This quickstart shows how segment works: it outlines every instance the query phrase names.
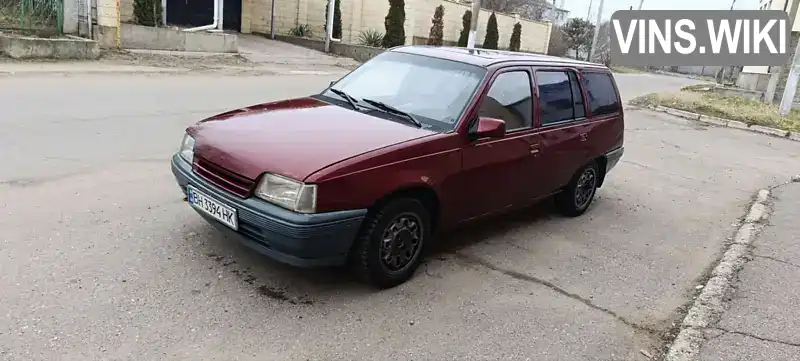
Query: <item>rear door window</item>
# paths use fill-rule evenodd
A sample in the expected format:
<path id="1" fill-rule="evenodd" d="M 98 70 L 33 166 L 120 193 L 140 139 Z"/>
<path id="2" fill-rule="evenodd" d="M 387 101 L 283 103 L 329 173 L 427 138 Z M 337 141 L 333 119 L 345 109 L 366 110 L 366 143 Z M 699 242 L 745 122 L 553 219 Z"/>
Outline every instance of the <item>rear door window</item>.
<path id="1" fill-rule="evenodd" d="M 542 125 L 545 126 L 552 124 L 584 118 L 585 116 L 585 109 L 583 95 L 580 89 L 577 76 L 573 71 L 541 70 L 536 72 L 537 82 L 541 111 Z"/>
<path id="2" fill-rule="evenodd" d="M 599 116 L 616 113 L 620 110 L 620 105 L 616 91 L 610 74 L 606 73 L 592 72 L 584 72 L 583 77 L 584 88 L 586 88 L 590 110 L 593 116 Z"/>
<path id="3" fill-rule="evenodd" d="M 585 118 L 586 114 L 584 97 L 581 88 L 580 83 L 576 74 L 573 70 L 568 73 L 570 80 L 571 87 L 575 112 L 575 118 Z"/>

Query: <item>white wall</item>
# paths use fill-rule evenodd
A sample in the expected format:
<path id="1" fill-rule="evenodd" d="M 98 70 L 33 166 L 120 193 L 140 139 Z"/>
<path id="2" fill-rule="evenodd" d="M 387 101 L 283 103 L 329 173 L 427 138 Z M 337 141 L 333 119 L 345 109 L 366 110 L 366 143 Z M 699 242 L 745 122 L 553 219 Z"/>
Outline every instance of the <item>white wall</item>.
<path id="1" fill-rule="evenodd" d="M 435 8 L 441 4 L 445 6 L 444 29 L 444 41 L 457 42 L 462 26 L 461 18 L 469 6 L 445 0 L 405 0 L 406 20 L 405 24 L 406 44 L 412 44 L 414 37 L 424 38 L 428 37 Z M 389 6 L 388 0 L 342 0 L 341 5 L 343 34 L 342 42 L 356 44 L 362 31 L 369 30 L 385 31 L 384 20 L 387 14 Z M 302 24 L 308 24 L 314 37 L 322 38 L 324 34 L 326 0 L 276 0 L 276 33 L 287 34 L 292 28 Z M 507 49 L 514 24 L 518 22 L 522 25 L 521 49 L 536 52 L 546 52 L 549 43 L 550 23 L 521 19 L 517 20 L 514 16 L 498 13 L 499 46 Z M 244 0 L 242 32 L 251 32 L 270 33 L 269 9 L 272 0 Z M 482 43 L 485 36 L 486 25 L 491 12 L 482 10 L 480 14 L 477 35 L 478 44 Z"/>
<path id="2" fill-rule="evenodd" d="M 759 9 L 768 10 L 783 10 L 787 0 L 761 0 L 759 4 Z M 769 66 L 744 66 L 742 70 L 743 73 L 769 74 Z M 800 11 L 798 11 L 794 24 L 792 27 L 792 31 L 795 32 L 800 31 Z M 790 11 L 790 6 L 786 6 L 786 12 Z M 791 0 L 794 1 L 800 1 L 800 0 Z"/>

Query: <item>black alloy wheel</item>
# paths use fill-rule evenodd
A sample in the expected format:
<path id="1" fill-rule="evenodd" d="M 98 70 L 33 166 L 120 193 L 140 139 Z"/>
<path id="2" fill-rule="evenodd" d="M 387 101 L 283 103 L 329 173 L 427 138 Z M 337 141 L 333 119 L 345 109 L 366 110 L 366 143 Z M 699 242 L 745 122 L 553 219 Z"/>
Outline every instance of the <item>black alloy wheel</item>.
<path id="1" fill-rule="evenodd" d="M 579 216 L 586 212 L 594 199 L 599 181 L 600 175 L 599 168 L 596 162 L 592 162 L 578 170 L 568 185 L 556 197 L 556 204 L 559 212 L 566 216 L 573 217 Z"/>

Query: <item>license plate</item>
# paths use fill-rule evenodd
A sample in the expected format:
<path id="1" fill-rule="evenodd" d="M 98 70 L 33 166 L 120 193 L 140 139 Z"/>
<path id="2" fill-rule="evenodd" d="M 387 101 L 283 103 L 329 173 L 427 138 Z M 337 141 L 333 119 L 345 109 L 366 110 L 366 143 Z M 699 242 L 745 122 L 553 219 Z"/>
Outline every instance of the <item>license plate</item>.
<path id="1" fill-rule="evenodd" d="M 188 193 L 188 201 L 192 206 L 206 214 L 207 214 L 229 227 L 235 230 L 238 230 L 238 221 L 236 209 L 226 205 L 219 201 L 189 186 L 187 187 Z"/>

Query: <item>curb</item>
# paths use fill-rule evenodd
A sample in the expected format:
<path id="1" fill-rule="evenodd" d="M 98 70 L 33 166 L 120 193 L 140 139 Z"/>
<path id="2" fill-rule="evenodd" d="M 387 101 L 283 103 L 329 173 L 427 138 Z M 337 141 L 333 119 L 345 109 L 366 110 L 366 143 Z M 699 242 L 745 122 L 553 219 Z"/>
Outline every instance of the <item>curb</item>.
<path id="1" fill-rule="evenodd" d="M 0 77 L 9 76 L 41 75 L 45 74 L 52 75 L 80 75 L 91 74 L 95 75 L 99 74 L 104 75 L 115 75 L 136 74 L 147 75 L 152 74 L 156 75 L 171 74 L 187 74 L 191 71 L 187 69 L 175 70 L 171 70 L 167 69 L 163 70 L 119 70 L 109 69 L 111 70 L 71 69 L 63 69 L 41 70 L 35 70 L 5 71 L 0 71 Z"/>
<path id="2" fill-rule="evenodd" d="M 701 346 L 705 340 L 705 329 L 717 323 L 722 315 L 726 308 L 725 301 L 732 290 L 732 286 L 738 272 L 743 266 L 750 255 L 752 243 L 762 227 L 762 221 L 766 219 L 768 214 L 768 201 L 770 197 L 770 189 L 761 189 L 757 194 L 746 215 L 743 219 L 732 242 L 727 248 L 719 262 L 711 273 L 711 277 L 702 288 L 681 324 L 680 330 L 666 354 L 664 361 L 695 361 L 699 355 Z"/>
<path id="3" fill-rule="evenodd" d="M 779 129 L 757 125 L 749 125 L 743 122 L 704 115 L 672 108 L 660 106 L 650 106 L 643 106 L 642 108 L 669 114 L 682 118 L 703 123 L 714 126 L 738 129 L 795 141 L 800 141 L 800 132 L 791 132 Z"/>
<path id="4" fill-rule="evenodd" d="M 143 49 L 138 49 L 133 48 L 129 49 L 123 49 L 119 51 L 122 53 L 126 53 L 138 55 L 170 56 L 190 58 L 224 57 L 243 57 L 242 54 L 238 52 L 234 53 L 208 52 L 182 51 L 159 50 Z"/>
<path id="5" fill-rule="evenodd" d="M 660 70 L 656 70 L 652 72 L 655 74 L 683 78 L 708 82 L 713 82 L 715 81 L 713 77 L 704 77 L 691 74 L 687 74 L 671 72 L 667 71 Z"/>
<path id="6" fill-rule="evenodd" d="M 318 72 L 311 74 L 304 73 L 303 71 L 277 71 L 273 69 L 249 68 L 216 68 L 194 69 L 182 68 L 176 69 L 165 68 L 161 69 L 105 69 L 101 70 L 95 69 L 40 69 L 13 71 L 0 70 L 0 78 L 9 77 L 40 76 L 44 75 L 53 76 L 66 77 L 86 75 L 129 75 L 152 76 L 168 75 L 175 76 L 210 75 L 223 76 L 238 76 L 242 75 L 257 76 L 276 76 L 299 75 L 338 75 L 339 73 L 332 72 L 325 74 Z"/>

